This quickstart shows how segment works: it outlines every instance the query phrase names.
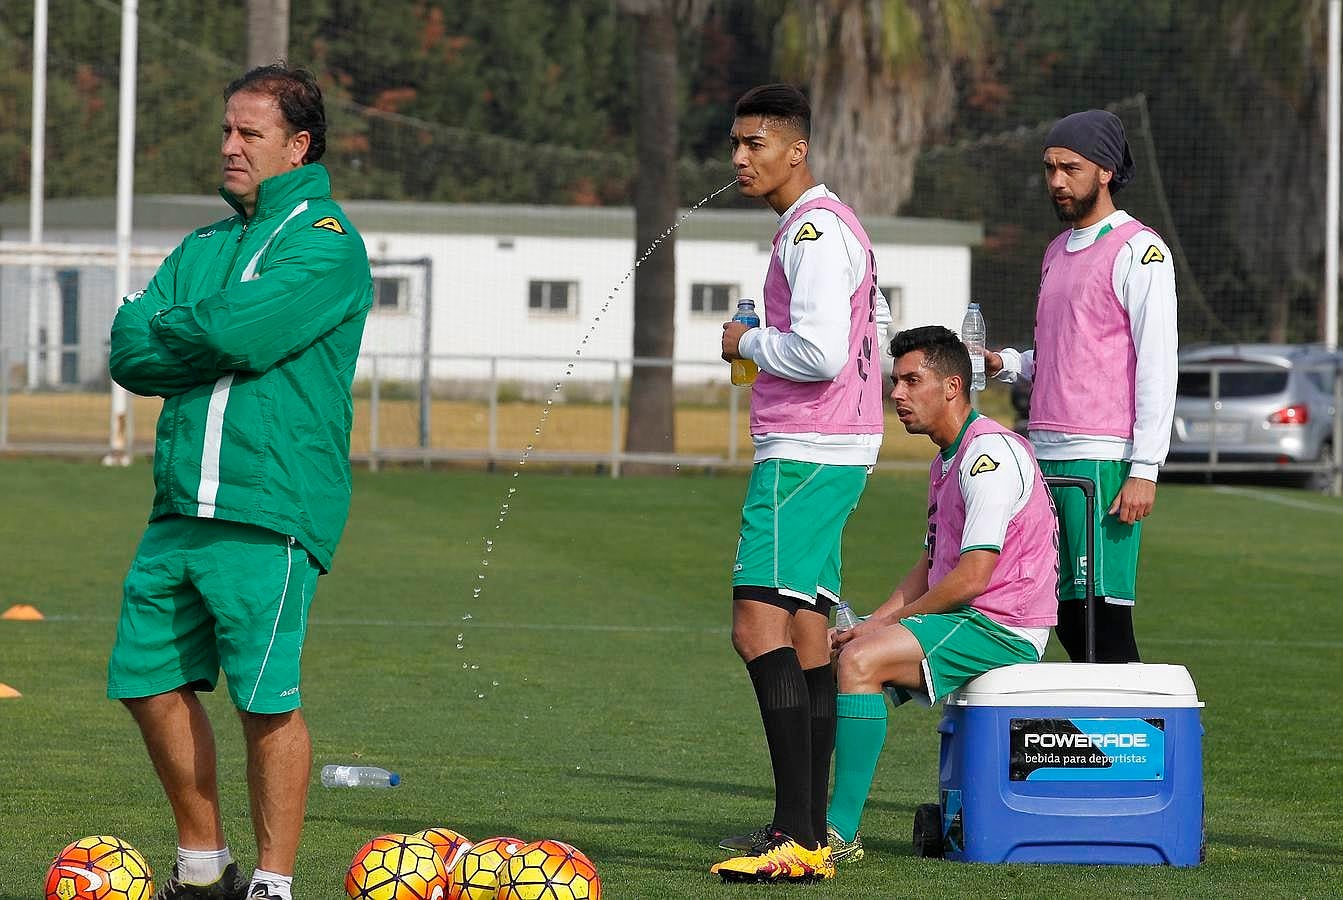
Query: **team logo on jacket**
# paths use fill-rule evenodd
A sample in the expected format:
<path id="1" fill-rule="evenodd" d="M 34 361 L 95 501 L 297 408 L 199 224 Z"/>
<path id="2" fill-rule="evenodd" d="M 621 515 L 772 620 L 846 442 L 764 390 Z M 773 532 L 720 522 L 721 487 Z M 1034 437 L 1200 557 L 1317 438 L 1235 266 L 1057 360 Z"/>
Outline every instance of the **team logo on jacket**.
<path id="1" fill-rule="evenodd" d="M 809 222 L 804 222 L 795 235 L 792 243 L 795 245 L 803 241 L 813 241 L 818 239 L 823 233 L 819 231 Z"/>
<path id="2" fill-rule="evenodd" d="M 312 227 L 329 230 L 342 235 L 346 233 L 338 220 L 331 216 L 327 216 L 313 223 Z"/>
<path id="3" fill-rule="evenodd" d="M 1141 263 L 1144 265 L 1154 262 L 1160 263 L 1165 261 L 1166 257 L 1156 245 L 1152 245 L 1147 250 L 1141 259 Z"/>
<path id="4" fill-rule="evenodd" d="M 970 474 L 972 477 L 982 473 L 995 471 L 999 467 L 998 463 L 986 454 L 980 454 L 970 468 Z"/>

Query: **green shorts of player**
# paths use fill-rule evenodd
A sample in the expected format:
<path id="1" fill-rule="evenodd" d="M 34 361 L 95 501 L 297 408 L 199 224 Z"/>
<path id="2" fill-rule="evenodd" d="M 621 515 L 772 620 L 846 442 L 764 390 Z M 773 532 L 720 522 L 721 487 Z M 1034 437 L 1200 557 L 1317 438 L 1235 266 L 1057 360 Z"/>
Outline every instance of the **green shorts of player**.
<path id="1" fill-rule="evenodd" d="M 1088 560 L 1095 574 L 1095 595 L 1116 604 L 1133 605 L 1136 595 L 1136 581 L 1142 522 L 1126 525 L 1107 512 L 1129 475 L 1131 464 L 1126 461 L 1104 460 L 1039 460 L 1041 471 L 1045 476 L 1062 475 L 1088 478 L 1097 486 L 1094 519 L 1095 548 L 1093 557 L 1089 557 L 1086 542 L 1086 503 L 1082 491 L 1072 487 L 1052 487 L 1051 492 L 1059 519 L 1060 568 L 1059 573 L 1059 600 L 1079 600 L 1085 597 Z"/>
<path id="2" fill-rule="evenodd" d="M 311 604 L 320 567 L 294 539 L 260 527 L 219 520 L 169 516 L 149 523 L 124 583 L 123 603 L 108 670 L 108 696 L 114 699 L 147 698 L 184 687 L 213 691 L 222 668 L 232 702 L 242 711 L 263 714 L 286 713 L 301 706 L 299 663 Z"/>
<path id="3" fill-rule="evenodd" d="M 859 501 L 869 473 L 869 466 L 832 465 L 771 458 L 753 465 L 743 506 L 742 520 L 732 578 L 734 599 L 756 600 L 784 608 L 791 613 L 804 608 L 826 614 L 841 595 L 841 540 L 844 527 Z"/>
<path id="4" fill-rule="evenodd" d="M 969 681 L 993 669 L 1008 665 L 1040 662 L 1040 653 L 1031 642 L 1007 629 L 972 607 L 967 606 L 944 613 L 913 616 L 902 619 L 899 624 L 910 631 L 923 649 L 925 657 L 922 663 L 926 693 L 888 686 L 887 693 L 895 705 L 911 699 L 929 707 Z"/>

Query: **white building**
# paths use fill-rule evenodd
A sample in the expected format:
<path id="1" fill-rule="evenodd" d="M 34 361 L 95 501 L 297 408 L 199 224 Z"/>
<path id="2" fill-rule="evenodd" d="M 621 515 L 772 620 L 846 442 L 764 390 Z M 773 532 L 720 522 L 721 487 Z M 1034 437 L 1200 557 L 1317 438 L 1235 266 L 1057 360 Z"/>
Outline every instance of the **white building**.
<path id="1" fill-rule="evenodd" d="M 502 380 L 555 382 L 578 352 L 583 360 L 573 373 L 577 381 L 609 379 L 612 365 L 591 360 L 628 359 L 632 354 L 634 219 L 629 208 L 543 207 L 349 201 L 342 204 L 362 235 L 375 262 L 376 298 L 364 341 L 365 354 L 407 354 L 400 361 L 380 357 L 379 372 L 383 377 L 412 378 L 421 364 L 409 356 L 424 351 L 425 292 L 431 299 L 430 343 L 435 378 L 475 380 L 488 376 L 488 357 L 507 357 L 494 372 Z M 770 212 L 702 209 L 688 217 L 677 231 L 675 355 L 677 381 L 720 378 L 719 336 L 739 297 L 760 298 L 777 219 Z M 113 272 L 105 266 L 71 265 L 48 272 L 33 303 L 29 295 L 27 266 L 0 266 L 0 348 L 10 362 L 27 359 L 38 383 L 93 383 L 105 378 L 106 338 L 116 303 Z M 890 302 L 896 327 L 935 323 L 957 328 L 970 297 L 970 249 L 982 241 L 982 227 L 975 223 L 883 217 L 864 217 L 877 256 L 878 281 Z M 134 203 L 135 247 L 172 248 L 190 230 L 230 214 L 218 197 L 141 196 Z M 114 240 L 114 208 L 112 199 L 48 201 L 45 216 L 45 241 L 110 245 Z M 27 240 L 27 204 L 0 204 L 0 241 Z M 142 286 L 152 273 L 141 268 L 132 275 L 132 290 Z"/>

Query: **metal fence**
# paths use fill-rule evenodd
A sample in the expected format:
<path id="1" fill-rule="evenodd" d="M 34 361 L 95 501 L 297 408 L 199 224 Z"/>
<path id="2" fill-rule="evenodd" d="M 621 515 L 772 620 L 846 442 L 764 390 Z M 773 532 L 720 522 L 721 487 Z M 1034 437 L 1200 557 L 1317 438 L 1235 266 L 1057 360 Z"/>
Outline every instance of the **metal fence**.
<path id="1" fill-rule="evenodd" d="M 752 459 L 745 390 L 728 385 L 723 363 L 649 358 L 577 358 L 468 354 L 383 353 L 361 355 L 354 387 L 355 406 L 351 460 L 374 470 L 389 464 L 463 463 L 495 467 L 524 463 L 586 467 L 617 477 L 631 464 L 713 470 L 748 466 Z M 1327 422 L 1331 431 L 1315 456 L 1257 452 L 1249 458 L 1236 430 L 1223 427 L 1226 410 L 1222 387 L 1227 374 L 1272 371 L 1271 367 L 1242 363 L 1183 364 L 1181 373 L 1206 373 L 1210 381 L 1205 405 L 1183 398 L 1175 438 L 1195 426 L 1208 436 L 1205 448 L 1191 458 L 1189 452 L 1168 462 L 1163 470 L 1178 475 L 1297 476 L 1338 496 L 1343 488 L 1343 415 L 1343 363 L 1310 366 L 1333 388 L 1332 409 L 1313 409 L 1317 430 Z M 74 347 L 44 346 L 0 354 L 0 452 L 100 456 L 109 451 L 111 420 L 110 386 L 73 385 L 31 388 L 27 380 L 15 376 L 23 360 L 74 351 Z M 663 454 L 624 450 L 631 370 L 636 366 L 672 369 L 676 416 L 675 450 Z M 881 466 L 926 466 L 927 442 L 908 438 L 893 418 L 888 425 Z M 161 402 L 152 398 L 132 398 L 129 448 L 138 455 L 153 453 L 152 426 Z"/>
<path id="2" fill-rule="evenodd" d="M 526 462 L 591 466 L 617 477 L 630 464 L 709 469 L 749 465 L 751 457 L 743 389 L 728 386 L 724 363 L 660 358 L 582 358 L 492 355 L 398 354 L 362 355 L 356 389 L 356 414 L 367 402 L 367 415 L 356 422 L 351 459 L 375 469 L 387 462 L 476 462 L 491 466 Z M 630 452 L 624 449 L 630 374 L 634 367 L 672 369 L 677 423 L 673 453 Z M 433 379 L 420 378 L 407 387 L 401 378 L 386 378 L 387 371 L 404 372 L 412 368 L 436 373 Z M 445 427 L 442 420 L 474 409 L 478 416 L 473 427 Z M 552 371 L 556 378 L 537 379 L 538 371 Z"/>
<path id="3" fill-rule="evenodd" d="M 588 467 L 616 476 L 629 464 L 710 469 L 750 465 L 751 457 L 744 389 L 730 387 L 724 363 L 650 358 L 576 358 L 410 352 L 365 354 L 359 358 L 354 390 L 354 422 L 351 438 L 351 461 L 375 470 L 386 464 L 474 463 L 491 467 L 526 462 Z M 42 377 L 35 386 L 26 376 L 28 361 L 72 352 L 99 353 L 104 374 L 108 349 L 48 344 L 0 350 L 0 452 L 98 457 L 109 453 L 112 424 L 110 381 L 66 383 Z M 673 371 L 676 417 L 675 451 L 665 453 L 641 453 L 624 451 L 630 374 L 635 365 Z M 157 398 L 131 397 L 126 444 L 134 456 L 153 452 L 153 427 L 162 403 Z"/>

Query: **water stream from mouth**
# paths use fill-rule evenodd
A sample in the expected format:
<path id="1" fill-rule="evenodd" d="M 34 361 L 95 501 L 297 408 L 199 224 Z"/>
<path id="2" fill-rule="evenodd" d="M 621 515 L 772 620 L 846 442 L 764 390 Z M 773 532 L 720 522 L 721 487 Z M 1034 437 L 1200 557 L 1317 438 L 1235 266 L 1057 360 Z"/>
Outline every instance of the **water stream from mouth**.
<path id="1" fill-rule="evenodd" d="M 564 385 L 564 380 L 572 376 L 584 349 L 595 334 L 603 316 L 637 270 L 659 247 L 672 234 L 695 212 L 736 183 L 735 179 L 702 198 L 688 209 L 653 241 L 636 260 L 634 265 L 608 293 L 604 302 L 593 318 L 575 350 L 560 379 L 555 382 L 549 396 L 545 401 L 539 420 L 533 430 L 533 437 L 524 447 L 509 480 L 509 485 L 501 502 L 493 529 L 497 533 L 504 527 L 518 493 L 517 482 L 537 442 L 542 435 L 557 398 Z M 482 540 L 482 554 L 472 589 L 471 599 L 473 603 L 481 598 L 485 591 L 491 556 L 495 548 L 495 539 L 486 535 Z M 456 651 L 464 651 L 466 647 L 466 632 L 457 634 Z M 479 664 L 468 660 L 462 663 L 462 669 L 470 671 L 479 671 Z M 484 700 L 488 694 L 479 687 L 472 689 L 478 700 Z M 472 621 L 473 615 L 469 608 L 462 616 L 463 621 Z M 500 683 L 493 679 L 490 686 L 497 687 Z"/>

